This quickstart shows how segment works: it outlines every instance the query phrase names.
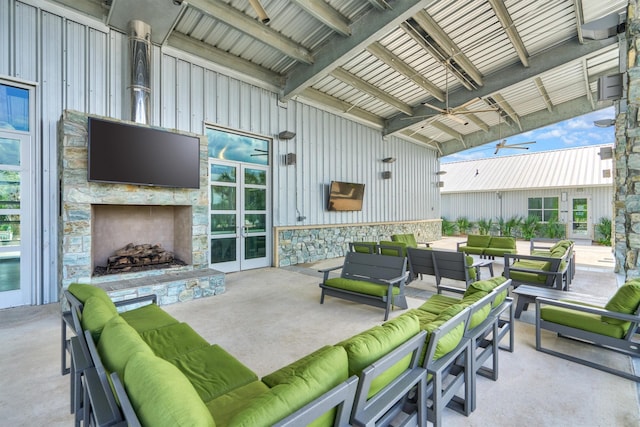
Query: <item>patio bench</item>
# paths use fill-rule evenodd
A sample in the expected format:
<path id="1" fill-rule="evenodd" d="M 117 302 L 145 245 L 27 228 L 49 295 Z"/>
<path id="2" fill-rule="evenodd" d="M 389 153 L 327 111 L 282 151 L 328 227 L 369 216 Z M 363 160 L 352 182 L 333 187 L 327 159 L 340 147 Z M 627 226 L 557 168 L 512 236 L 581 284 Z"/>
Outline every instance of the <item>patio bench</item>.
<path id="1" fill-rule="evenodd" d="M 324 303 L 325 294 L 359 303 L 385 308 L 384 320 L 387 321 L 392 304 L 406 310 L 408 306 L 404 292 L 404 288 L 409 274 L 406 270 L 407 261 L 405 257 L 392 256 L 354 252 L 348 252 L 345 257 L 344 264 L 336 267 L 320 270 L 323 274 L 323 282 L 318 286 L 322 289 L 320 303 Z M 342 269 L 340 277 L 329 278 L 329 272 Z"/>
<path id="2" fill-rule="evenodd" d="M 466 253 L 478 255 L 482 258 L 486 258 L 495 259 L 495 256 L 502 256 L 506 254 L 517 254 L 516 241 L 514 237 L 506 236 L 472 235 L 467 235 L 467 241 L 457 243 L 457 251 Z"/>

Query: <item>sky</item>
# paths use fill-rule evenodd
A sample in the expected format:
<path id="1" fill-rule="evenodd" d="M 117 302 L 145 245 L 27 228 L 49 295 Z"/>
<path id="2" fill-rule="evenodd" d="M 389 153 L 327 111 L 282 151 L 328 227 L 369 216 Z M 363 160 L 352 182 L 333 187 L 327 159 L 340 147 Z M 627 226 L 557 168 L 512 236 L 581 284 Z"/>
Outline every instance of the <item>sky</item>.
<path id="1" fill-rule="evenodd" d="M 610 143 L 614 143 L 615 133 L 615 127 L 599 128 L 592 123 L 597 120 L 610 119 L 615 119 L 615 112 L 614 107 L 610 107 L 535 130 L 513 136 L 507 137 L 507 145 L 522 142 L 536 141 L 536 143 L 527 145 L 528 150 L 510 149 L 501 149 L 496 156 L 515 155 L 536 152 Z M 476 147 L 447 156 L 441 158 L 441 163 L 445 163 L 494 157 L 495 146 L 498 141 L 494 141 L 484 145 Z"/>

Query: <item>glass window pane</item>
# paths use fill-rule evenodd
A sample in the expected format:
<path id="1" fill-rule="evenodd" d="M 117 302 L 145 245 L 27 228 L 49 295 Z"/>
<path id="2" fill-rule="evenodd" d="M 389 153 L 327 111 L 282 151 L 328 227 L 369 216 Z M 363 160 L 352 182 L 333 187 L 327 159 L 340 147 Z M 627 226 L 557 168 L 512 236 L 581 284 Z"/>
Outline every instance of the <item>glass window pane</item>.
<path id="1" fill-rule="evenodd" d="M 227 234 L 236 232 L 236 214 L 211 214 L 211 234 Z"/>
<path id="2" fill-rule="evenodd" d="M 538 221 L 542 221 L 542 211 L 540 210 L 529 210 L 528 215 L 528 217 L 535 217 Z"/>
<path id="3" fill-rule="evenodd" d="M 0 165 L 20 166 L 20 141 L 15 139 L 0 138 Z"/>
<path id="4" fill-rule="evenodd" d="M 22 131 L 29 131 L 29 90 L 0 84 L 0 128 Z"/>
<path id="5" fill-rule="evenodd" d="M 245 217 L 245 225 L 247 233 L 256 232 L 262 232 L 266 231 L 266 214 L 246 214 Z"/>
<path id="6" fill-rule="evenodd" d="M 232 238 L 211 239 L 211 263 L 215 263 L 232 261 L 236 261 L 236 237 Z"/>
<path id="7" fill-rule="evenodd" d="M 266 177 L 267 175 L 265 170 L 245 169 L 245 184 L 262 185 L 266 185 Z"/>
<path id="8" fill-rule="evenodd" d="M 0 170 L 0 209 L 20 209 L 20 177 L 18 171 L 12 171 Z"/>
<path id="9" fill-rule="evenodd" d="M 11 291 L 20 289 L 20 256 L 16 253 L 15 255 L 3 256 L 0 260 L 0 292 Z"/>
<path id="10" fill-rule="evenodd" d="M 236 206 L 236 187 L 216 186 L 211 186 L 211 210 L 235 210 Z"/>
<path id="11" fill-rule="evenodd" d="M 255 236 L 253 237 L 247 237 L 245 240 L 245 259 L 262 258 L 266 256 L 266 236 Z"/>
<path id="12" fill-rule="evenodd" d="M 208 141 L 208 149 L 209 157 L 218 159 L 265 165 L 269 165 L 269 141 L 267 140 L 216 129 L 208 128 L 205 131 Z"/>
<path id="13" fill-rule="evenodd" d="M 227 182 L 236 183 L 236 168 L 232 166 L 218 165 L 211 165 L 210 176 L 210 182 Z"/>
<path id="14" fill-rule="evenodd" d="M 558 203 L 558 198 L 556 197 L 552 197 L 550 198 L 544 198 L 544 208 L 547 209 L 558 209 L 559 204 Z"/>
<path id="15" fill-rule="evenodd" d="M 558 211 L 554 210 L 545 210 L 544 213 L 544 220 L 545 222 L 549 221 L 553 219 L 558 219 Z"/>
<path id="16" fill-rule="evenodd" d="M 0 246 L 19 246 L 20 242 L 20 215 L 0 215 Z"/>
<path id="17" fill-rule="evenodd" d="M 534 209 L 542 209 L 542 199 L 540 198 L 529 198 L 528 201 L 528 206 L 529 210 Z"/>
<path id="18" fill-rule="evenodd" d="M 266 210 L 266 189 L 245 188 L 245 206 L 244 206 L 246 210 Z"/>

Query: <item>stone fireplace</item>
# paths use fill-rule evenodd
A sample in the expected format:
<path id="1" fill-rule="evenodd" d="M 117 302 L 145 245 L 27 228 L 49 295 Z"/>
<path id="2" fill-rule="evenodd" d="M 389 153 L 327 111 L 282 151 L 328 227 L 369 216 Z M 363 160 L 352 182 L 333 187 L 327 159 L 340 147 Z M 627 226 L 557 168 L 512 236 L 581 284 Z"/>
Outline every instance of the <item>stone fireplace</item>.
<path id="1" fill-rule="evenodd" d="M 212 295 L 224 292 L 224 274 L 209 268 L 208 225 L 207 144 L 204 137 L 200 137 L 200 189 L 169 188 L 149 186 L 88 182 L 87 177 L 87 114 L 65 110 L 59 124 L 60 217 L 59 228 L 59 282 L 62 290 L 73 282 L 91 283 L 103 287 L 115 300 L 156 293 L 161 304 L 165 304 Z M 161 244 L 163 248 L 174 253 L 185 265 L 162 269 L 97 276 L 93 274 L 96 267 L 106 265 L 106 260 L 114 251 L 130 243 L 139 244 Z"/>

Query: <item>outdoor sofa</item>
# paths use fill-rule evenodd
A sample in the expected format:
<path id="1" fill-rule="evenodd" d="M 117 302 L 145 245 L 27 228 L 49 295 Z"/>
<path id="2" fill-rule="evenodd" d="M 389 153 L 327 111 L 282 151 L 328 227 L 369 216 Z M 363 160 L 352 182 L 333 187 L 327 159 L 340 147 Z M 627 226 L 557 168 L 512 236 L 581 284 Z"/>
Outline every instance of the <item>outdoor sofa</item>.
<path id="1" fill-rule="evenodd" d="M 530 255 L 504 254 L 504 276 L 513 280 L 513 286 L 516 287 L 523 284 L 537 286 L 552 288 L 560 290 L 568 290 L 575 270 L 574 251 L 574 243 L 570 240 L 560 240 L 545 249 L 534 249 Z"/>
<path id="2" fill-rule="evenodd" d="M 466 242 L 457 242 L 457 251 L 469 254 L 478 255 L 482 258 L 488 258 L 493 259 L 497 256 L 501 257 L 505 254 L 517 254 L 516 241 L 514 237 L 506 236 L 472 235 L 468 235 Z"/>

